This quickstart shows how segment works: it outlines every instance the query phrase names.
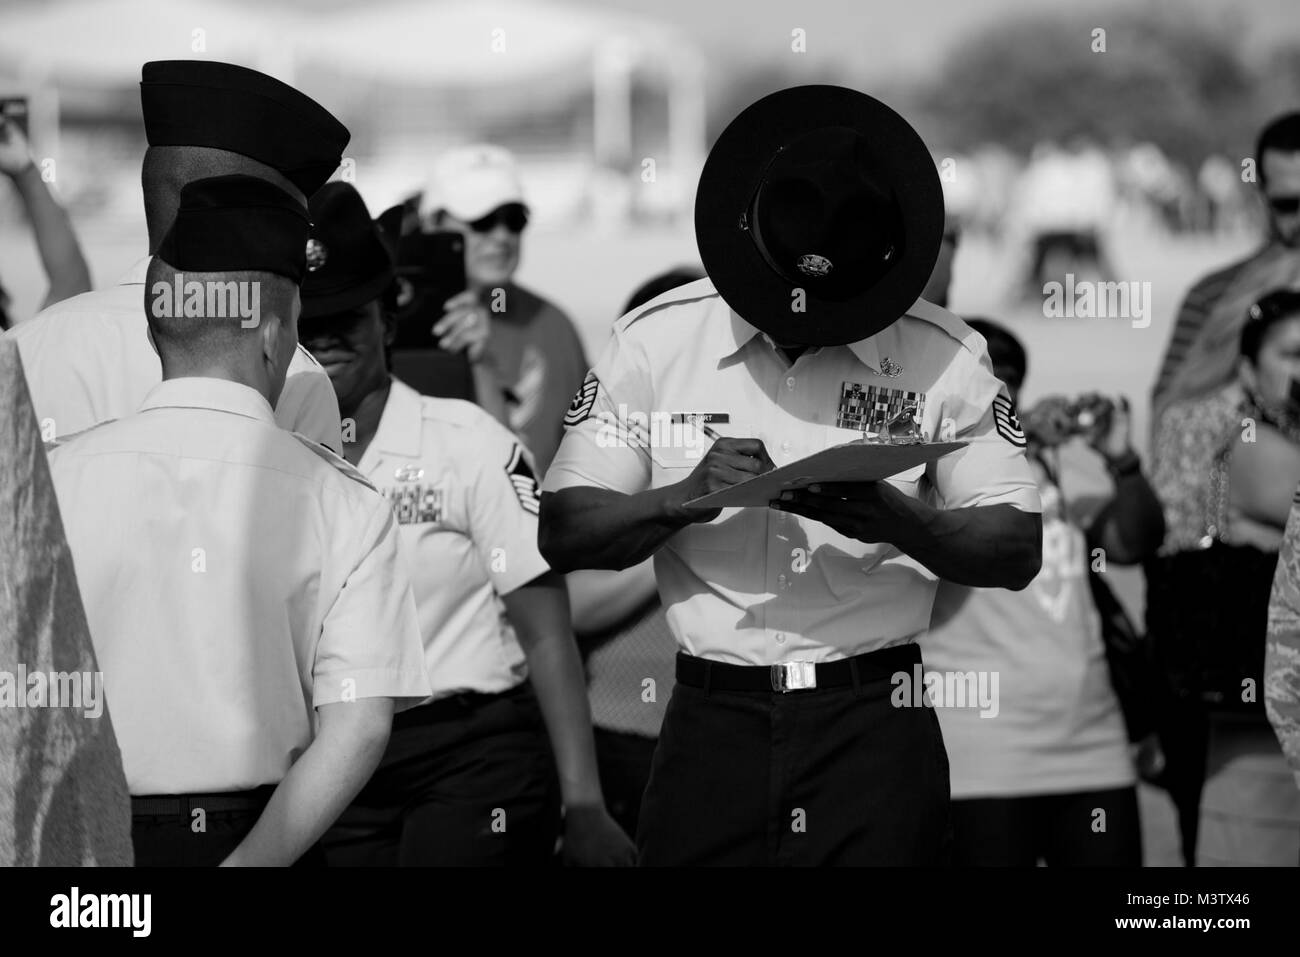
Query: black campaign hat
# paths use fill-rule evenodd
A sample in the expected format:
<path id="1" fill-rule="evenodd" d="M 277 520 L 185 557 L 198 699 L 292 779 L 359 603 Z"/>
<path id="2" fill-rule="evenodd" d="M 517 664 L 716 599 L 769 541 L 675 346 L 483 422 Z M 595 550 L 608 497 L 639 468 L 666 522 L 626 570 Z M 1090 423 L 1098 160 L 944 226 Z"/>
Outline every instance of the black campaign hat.
<path id="1" fill-rule="evenodd" d="M 310 97 L 271 77 L 245 67 L 213 61 L 174 60 L 148 62 L 142 67 L 141 98 L 147 140 L 150 146 L 199 146 L 221 149 L 245 155 L 279 171 L 308 197 L 323 185 L 338 166 L 351 135 L 345 126 Z"/>
<path id="2" fill-rule="evenodd" d="M 169 265 L 182 272 L 223 272 L 246 271 L 267 272 L 301 282 L 306 271 L 305 248 L 311 225 L 305 208 L 290 194 L 266 180 L 243 174 L 232 174 L 193 181 L 182 187 L 178 211 L 156 254 Z"/>
<path id="3" fill-rule="evenodd" d="M 302 319 L 310 319 L 351 309 L 378 298 L 393 283 L 395 275 L 391 254 L 377 226 L 370 216 L 363 199 L 353 186 L 344 182 L 331 182 L 322 187 L 309 202 L 313 228 L 307 247 L 307 275 L 302 287 Z"/>
<path id="4" fill-rule="evenodd" d="M 937 170 L 927 147 L 906 120 L 883 103 L 863 93 L 836 86 L 815 85 L 791 88 L 764 97 L 741 112 L 722 133 L 705 162 L 696 197 L 695 228 L 701 259 L 719 294 L 740 317 L 784 344 L 841 345 L 867 338 L 897 320 L 918 299 L 936 263 L 944 226 L 944 202 Z"/>

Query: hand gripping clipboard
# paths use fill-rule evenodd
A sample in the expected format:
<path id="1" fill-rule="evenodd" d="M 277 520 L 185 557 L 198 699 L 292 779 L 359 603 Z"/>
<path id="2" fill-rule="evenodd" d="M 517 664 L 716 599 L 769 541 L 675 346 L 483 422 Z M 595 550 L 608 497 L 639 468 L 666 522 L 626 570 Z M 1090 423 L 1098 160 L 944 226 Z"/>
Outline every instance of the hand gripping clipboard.
<path id="1" fill-rule="evenodd" d="M 766 507 L 784 491 L 804 488 L 817 483 L 877 481 L 935 460 L 968 444 L 964 442 L 889 444 L 853 442 L 830 448 L 730 487 L 686 502 L 685 507 L 695 509 L 713 509 L 731 507 Z"/>

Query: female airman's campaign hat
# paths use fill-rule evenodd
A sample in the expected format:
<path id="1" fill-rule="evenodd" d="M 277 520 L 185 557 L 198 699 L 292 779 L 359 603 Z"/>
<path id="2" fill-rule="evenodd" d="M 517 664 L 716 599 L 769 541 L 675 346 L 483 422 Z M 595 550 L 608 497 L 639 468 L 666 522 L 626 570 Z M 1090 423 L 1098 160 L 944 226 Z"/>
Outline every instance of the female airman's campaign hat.
<path id="1" fill-rule="evenodd" d="M 936 262 L 944 226 L 944 202 L 937 170 L 929 151 L 914 129 L 890 107 L 863 93 L 835 86 L 815 85 L 787 89 L 762 98 L 741 112 L 720 135 L 703 168 L 695 204 L 696 239 L 705 269 L 723 299 L 742 318 L 783 344 L 840 345 L 867 338 L 898 319 L 917 300 Z"/>
<path id="2" fill-rule="evenodd" d="M 279 171 L 308 197 L 321 187 L 339 165 L 351 134 L 344 125 L 310 97 L 269 76 L 241 66 L 213 61 L 174 60 L 146 62 L 142 68 L 141 99 L 147 140 L 150 146 L 202 146 L 243 154 Z"/>
<path id="3" fill-rule="evenodd" d="M 307 275 L 302 288 L 302 319 L 309 319 L 345 311 L 379 298 L 396 279 L 390 253 L 359 192 L 350 184 L 337 181 L 325 184 L 310 200 L 310 212 L 313 223 L 311 237 L 307 244 Z"/>
<path id="4" fill-rule="evenodd" d="M 287 192 L 262 178 L 241 174 L 231 174 L 192 181 L 182 187 L 178 212 L 156 253 L 165 262 L 179 271 L 214 273 L 244 271 L 267 272 L 301 282 L 306 271 L 305 248 L 311 226 L 305 208 Z"/>

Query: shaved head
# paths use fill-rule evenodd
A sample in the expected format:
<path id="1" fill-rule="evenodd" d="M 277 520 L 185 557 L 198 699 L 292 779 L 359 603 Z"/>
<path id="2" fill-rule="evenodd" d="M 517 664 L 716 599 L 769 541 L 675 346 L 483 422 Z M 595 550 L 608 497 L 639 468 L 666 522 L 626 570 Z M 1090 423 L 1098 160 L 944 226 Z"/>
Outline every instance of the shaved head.
<path id="1" fill-rule="evenodd" d="M 291 279 L 262 271 L 182 272 L 155 255 L 148 268 L 143 301 L 151 337 L 162 363 L 164 378 L 195 376 L 224 378 L 254 386 L 275 404 L 297 345 L 297 322 L 300 309 L 299 286 Z"/>

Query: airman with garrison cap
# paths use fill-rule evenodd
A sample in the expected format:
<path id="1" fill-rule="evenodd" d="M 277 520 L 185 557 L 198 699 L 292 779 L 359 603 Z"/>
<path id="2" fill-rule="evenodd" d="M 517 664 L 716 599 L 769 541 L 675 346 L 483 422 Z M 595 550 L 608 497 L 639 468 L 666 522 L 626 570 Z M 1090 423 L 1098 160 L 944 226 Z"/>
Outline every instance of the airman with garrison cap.
<path id="1" fill-rule="evenodd" d="M 306 854 L 364 783 L 386 746 L 394 709 L 427 697 L 415 604 L 399 551 L 397 523 L 383 496 L 344 460 L 311 439 L 280 429 L 272 413 L 297 347 L 298 285 L 305 271 L 306 207 L 280 188 L 254 176 L 232 175 L 192 181 L 181 189 L 179 207 L 148 268 L 143 310 L 161 361 L 163 381 L 149 390 L 139 410 L 58 444 L 48 456 L 92 638 L 113 713 L 132 805 L 136 864 L 289 864 Z M 252 318 L 207 313 L 205 290 L 232 285 L 257 306 Z"/>
<path id="2" fill-rule="evenodd" d="M 252 175 L 280 186 L 303 205 L 337 168 L 350 135 L 345 127 L 319 104 L 286 84 L 246 67 L 211 61 L 154 61 L 142 68 L 141 101 L 148 144 L 142 168 L 143 195 L 151 255 L 156 252 L 175 215 L 183 186 L 196 179 L 229 174 Z M 140 305 L 149 257 L 139 260 L 114 287 L 91 291 L 56 304 L 6 333 L 18 343 L 37 416 L 47 439 L 66 436 L 133 412 L 162 377 L 158 355 L 150 345 Z M 286 384 L 274 411 L 278 423 L 341 452 L 340 426 L 336 401 L 326 376 L 305 350 L 294 352 Z"/>

